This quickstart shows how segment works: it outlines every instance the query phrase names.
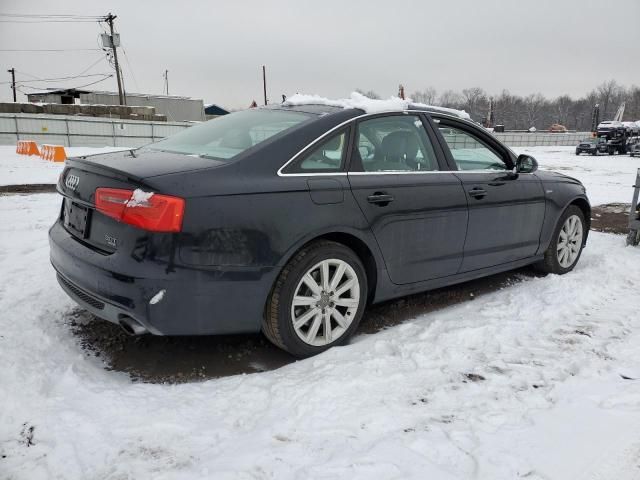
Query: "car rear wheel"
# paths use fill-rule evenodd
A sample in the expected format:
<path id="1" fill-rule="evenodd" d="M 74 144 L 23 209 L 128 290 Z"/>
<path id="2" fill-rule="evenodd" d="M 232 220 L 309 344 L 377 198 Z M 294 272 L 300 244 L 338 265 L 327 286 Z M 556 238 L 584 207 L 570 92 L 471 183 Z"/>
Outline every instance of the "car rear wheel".
<path id="1" fill-rule="evenodd" d="M 279 276 L 268 301 L 263 322 L 263 331 L 271 342 L 298 357 L 308 357 L 324 351 L 333 346 L 345 344 L 356 329 L 365 308 L 367 295 L 367 278 L 361 261 L 353 251 L 341 244 L 329 241 L 318 241 L 304 248 L 291 259 Z"/>
<path id="2" fill-rule="evenodd" d="M 536 266 L 542 271 L 548 273 L 563 274 L 573 270 L 579 259 L 584 245 L 585 233 L 586 226 L 583 212 L 580 208 L 574 205 L 570 205 L 565 211 L 559 221 L 550 244 L 544 255 L 544 259 Z"/>

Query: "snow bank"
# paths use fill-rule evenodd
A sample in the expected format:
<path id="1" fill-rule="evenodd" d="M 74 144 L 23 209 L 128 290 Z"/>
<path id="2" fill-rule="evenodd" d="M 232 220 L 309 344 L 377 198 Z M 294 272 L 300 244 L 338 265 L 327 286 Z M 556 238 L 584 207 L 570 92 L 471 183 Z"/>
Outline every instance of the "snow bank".
<path id="1" fill-rule="evenodd" d="M 464 111 L 441 107 L 431 106 L 420 103 L 415 103 L 408 99 L 404 100 L 398 97 L 391 97 L 388 99 L 371 99 L 357 92 L 352 92 L 349 98 L 345 99 L 330 99 L 316 95 L 296 94 L 286 99 L 284 105 L 298 106 L 299 105 L 324 105 L 338 107 L 346 109 L 354 108 L 363 110 L 367 113 L 377 113 L 393 111 L 404 111 L 412 107 L 425 107 L 437 110 L 464 118 L 469 119 L 469 115 Z"/>
<path id="2" fill-rule="evenodd" d="M 640 379 L 640 368 L 637 347 L 640 342 L 640 268 L 640 249 L 624 247 L 624 237 L 593 233 L 576 271 L 568 275 L 521 279 L 499 291 L 419 317 L 377 334 L 359 336 L 352 344 L 274 371 L 183 385 L 134 384 L 123 374 L 104 370 L 99 358 L 85 356 L 64 317 L 75 307 L 58 286 L 48 260 L 47 231 L 59 211 L 60 199 L 54 194 L 0 197 L 0 374 L 0 477 L 18 480 L 132 478 L 185 479 L 341 479 L 526 479 L 612 478 L 626 480 L 636 479 L 640 422 Z M 27 447 L 31 427 L 33 445 Z"/>

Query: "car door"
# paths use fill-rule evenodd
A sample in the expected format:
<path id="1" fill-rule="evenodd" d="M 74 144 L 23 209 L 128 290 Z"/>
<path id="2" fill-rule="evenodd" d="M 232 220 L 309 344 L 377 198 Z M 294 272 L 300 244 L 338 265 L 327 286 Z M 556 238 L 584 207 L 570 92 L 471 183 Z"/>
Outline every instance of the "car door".
<path id="1" fill-rule="evenodd" d="M 545 197 L 542 184 L 535 174 L 525 173 L 513 174 L 513 159 L 508 150 L 480 128 L 448 118 L 433 116 L 437 122 L 441 141 L 446 148 L 445 152 L 452 168 L 457 169 L 456 176 L 462 181 L 469 208 L 469 217 L 463 261 L 459 272 L 464 272 L 493 266 L 534 256 L 538 248 L 545 211 Z"/>
<path id="2" fill-rule="evenodd" d="M 461 264 L 467 223 L 467 201 L 461 182 L 453 173 L 445 171 L 446 162 L 433 130 L 422 114 L 405 112 L 367 117 L 357 122 L 351 154 L 348 177 L 353 195 L 366 218 L 382 252 L 390 280 L 396 284 L 407 284 L 456 274 Z"/>

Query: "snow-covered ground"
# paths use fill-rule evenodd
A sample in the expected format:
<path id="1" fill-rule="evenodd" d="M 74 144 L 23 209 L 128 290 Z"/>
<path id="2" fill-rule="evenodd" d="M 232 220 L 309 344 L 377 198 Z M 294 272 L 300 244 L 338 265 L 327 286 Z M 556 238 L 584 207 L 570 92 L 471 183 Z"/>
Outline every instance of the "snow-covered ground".
<path id="1" fill-rule="evenodd" d="M 640 167 L 640 159 L 627 156 L 575 156 L 575 147 L 561 147 L 546 146 L 542 147 L 517 147 L 513 149 L 517 154 L 526 153 L 536 157 L 542 169 L 554 170 L 577 178 L 585 184 L 592 205 L 616 202 L 628 204 L 631 200 L 631 186 L 635 179 L 636 170 Z M 0 185 L 33 184 L 54 184 L 63 168 L 63 163 L 48 162 L 34 156 L 30 157 L 16 154 L 13 146 L 0 146 Z M 125 149 L 114 147 L 94 148 L 88 147 L 67 148 L 67 156 L 94 154 Z"/>
<path id="2" fill-rule="evenodd" d="M 64 166 L 64 162 L 53 162 L 44 160 L 37 156 L 20 155 L 15 153 L 16 147 L 12 146 L 0 145 L 0 186 L 7 185 L 48 184 L 55 184 Z M 126 148 L 118 147 L 105 147 L 101 148 L 89 147 L 66 147 L 65 150 L 68 157 L 103 153 L 126 150 Z"/>
<path id="3" fill-rule="evenodd" d="M 624 246 L 624 237 L 593 233 L 577 269 L 569 275 L 528 278 L 494 293 L 416 319 L 377 334 L 358 337 L 351 345 L 269 372 L 183 385 L 156 385 L 132 383 L 125 374 L 104 371 L 99 359 L 85 356 L 63 318 L 74 306 L 58 287 L 49 263 L 46 233 L 60 206 L 56 194 L 0 196 L 0 312 L 0 464 L 0 477 L 16 479 L 231 478 L 464 479 L 637 479 L 640 471 L 640 302 L 640 249 Z M 27 446 L 31 428 L 33 446 Z"/>
<path id="4" fill-rule="evenodd" d="M 75 306 L 59 288 L 48 260 L 47 230 L 59 211 L 60 199 L 54 194 L 0 196 L 0 416 L 0 478 L 21 479 L 309 479 L 543 479 L 630 480 L 640 478 L 640 248 L 624 247 L 624 237 L 593 232 L 576 270 L 566 276 L 528 277 L 496 292 L 419 317 L 377 334 L 358 336 L 351 344 L 274 371 L 181 385 L 134 384 L 125 374 L 104 370 L 101 360 L 84 354 L 64 318 Z M 637 161 L 622 157 L 576 157 L 564 147 L 526 148 L 547 168 L 564 168 L 585 182 L 594 204 L 629 201 Z M 4 177 L 7 154 L 0 150 L 0 171 Z M 54 183 L 58 173 L 51 179 L 23 183 Z M 19 157 L 21 162 L 38 162 L 37 158 Z"/>
<path id="5" fill-rule="evenodd" d="M 637 171 L 640 166 L 640 158 L 626 155 L 603 155 L 595 156 L 585 155 L 575 156 L 575 147 L 539 146 L 541 147 L 513 147 L 514 151 L 519 154 L 525 153 L 534 156 L 539 163 L 541 169 L 553 170 L 579 179 L 586 187 L 588 196 L 592 205 L 599 205 L 607 203 L 631 203 L 632 187 L 635 181 Z"/>

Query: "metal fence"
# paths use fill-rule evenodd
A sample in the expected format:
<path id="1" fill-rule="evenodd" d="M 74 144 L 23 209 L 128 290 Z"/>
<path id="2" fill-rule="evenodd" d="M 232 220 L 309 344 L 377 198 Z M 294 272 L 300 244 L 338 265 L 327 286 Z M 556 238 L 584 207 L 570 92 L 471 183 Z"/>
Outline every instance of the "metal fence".
<path id="1" fill-rule="evenodd" d="M 71 147 L 80 146 L 89 146 L 98 147 L 109 146 L 138 147 L 169 136 L 193 125 L 189 122 L 162 122 L 136 121 L 104 118 L 33 114 L 0 114 L 0 144 L 15 145 L 18 140 L 33 140 L 39 143 L 57 144 Z M 535 146 L 575 146 L 582 139 L 590 136 L 589 132 L 554 133 L 542 132 L 531 133 L 525 132 L 506 132 L 504 133 L 494 133 L 495 137 L 512 147 Z"/>
<path id="2" fill-rule="evenodd" d="M 63 145 L 69 147 L 85 146 L 98 147 L 109 146 L 138 147 L 159 140 L 191 126 L 190 122 L 160 122 L 138 121 L 104 118 L 33 114 L 0 114 L 0 144 L 15 145 L 18 140 L 33 140 L 39 143 Z"/>
<path id="3" fill-rule="evenodd" d="M 583 139 L 591 136 L 590 132 L 551 133 L 545 132 L 537 132 L 533 133 L 525 132 L 506 132 L 504 133 L 493 133 L 494 136 L 507 145 L 513 147 L 536 146 L 575 146 Z"/>

